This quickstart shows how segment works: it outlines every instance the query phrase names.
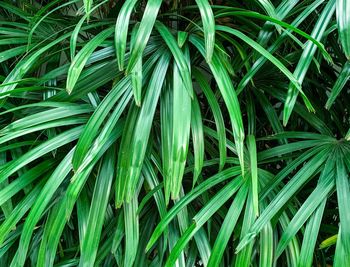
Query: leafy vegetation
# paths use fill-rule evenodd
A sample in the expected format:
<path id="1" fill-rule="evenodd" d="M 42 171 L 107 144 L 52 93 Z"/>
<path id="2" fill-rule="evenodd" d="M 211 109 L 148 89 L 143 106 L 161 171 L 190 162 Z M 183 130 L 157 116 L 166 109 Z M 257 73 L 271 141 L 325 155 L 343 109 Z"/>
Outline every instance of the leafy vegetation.
<path id="1" fill-rule="evenodd" d="M 265 1 L 185 0 L 180 1 L 144 0 L 108 1 L 108 0 L 0 1 L 0 266 L 243 266 L 350 266 L 350 191 L 349 182 L 350 160 L 349 80 L 350 74 L 350 3 L 346 0 Z"/>

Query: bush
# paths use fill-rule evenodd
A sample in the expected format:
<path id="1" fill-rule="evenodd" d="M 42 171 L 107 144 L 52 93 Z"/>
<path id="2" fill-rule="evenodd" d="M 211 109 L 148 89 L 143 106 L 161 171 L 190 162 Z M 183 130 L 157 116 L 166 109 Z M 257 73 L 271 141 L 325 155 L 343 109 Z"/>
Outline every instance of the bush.
<path id="1" fill-rule="evenodd" d="M 300 266 L 350 266 L 350 191 L 349 184 L 350 158 L 349 104 L 350 48 L 350 2 L 345 0 L 287 1 L 226 1 L 222 0 L 170 1 L 153 0 L 99 1 L 0 1 L 0 162 L 0 266 Z"/>

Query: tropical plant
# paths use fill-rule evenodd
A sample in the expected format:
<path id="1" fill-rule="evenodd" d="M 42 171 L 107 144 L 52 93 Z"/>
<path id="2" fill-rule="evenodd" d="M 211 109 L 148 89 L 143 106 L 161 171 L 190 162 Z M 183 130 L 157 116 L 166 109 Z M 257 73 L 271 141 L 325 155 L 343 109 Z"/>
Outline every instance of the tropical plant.
<path id="1" fill-rule="evenodd" d="M 272 0 L 240 1 L 211 0 L 83 1 L 7 0 L 0 3 L 0 266 L 248 266 L 350 266 L 350 193 L 349 182 L 350 160 L 350 88 L 347 82 L 350 76 L 350 2 L 346 0 Z"/>

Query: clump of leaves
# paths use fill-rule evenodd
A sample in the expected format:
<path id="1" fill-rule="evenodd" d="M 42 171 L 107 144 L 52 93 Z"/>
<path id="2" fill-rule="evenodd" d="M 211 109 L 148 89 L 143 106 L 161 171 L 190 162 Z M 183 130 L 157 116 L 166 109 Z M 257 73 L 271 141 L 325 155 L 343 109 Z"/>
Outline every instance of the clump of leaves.
<path id="1" fill-rule="evenodd" d="M 350 154 L 349 88 L 350 64 L 350 3 L 344 0 L 288 1 L 169 1 L 153 0 L 100 1 L 1 1 L 0 9 L 0 266 L 308 266 L 350 266 L 350 190 L 349 186 Z"/>

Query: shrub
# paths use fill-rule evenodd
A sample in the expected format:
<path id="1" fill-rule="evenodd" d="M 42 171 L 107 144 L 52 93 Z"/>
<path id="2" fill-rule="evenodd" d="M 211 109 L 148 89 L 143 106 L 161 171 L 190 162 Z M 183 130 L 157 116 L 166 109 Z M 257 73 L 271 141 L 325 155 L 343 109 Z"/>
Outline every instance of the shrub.
<path id="1" fill-rule="evenodd" d="M 350 3 L 344 0 L 288 1 L 226 1 L 222 0 L 170 1 L 152 0 L 100 1 L 0 1 L 0 162 L 0 266 L 300 266 L 350 266 L 350 190 L 349 186 L 350 152 L 349 87 L 347 83 L 350 73 Z"/>

